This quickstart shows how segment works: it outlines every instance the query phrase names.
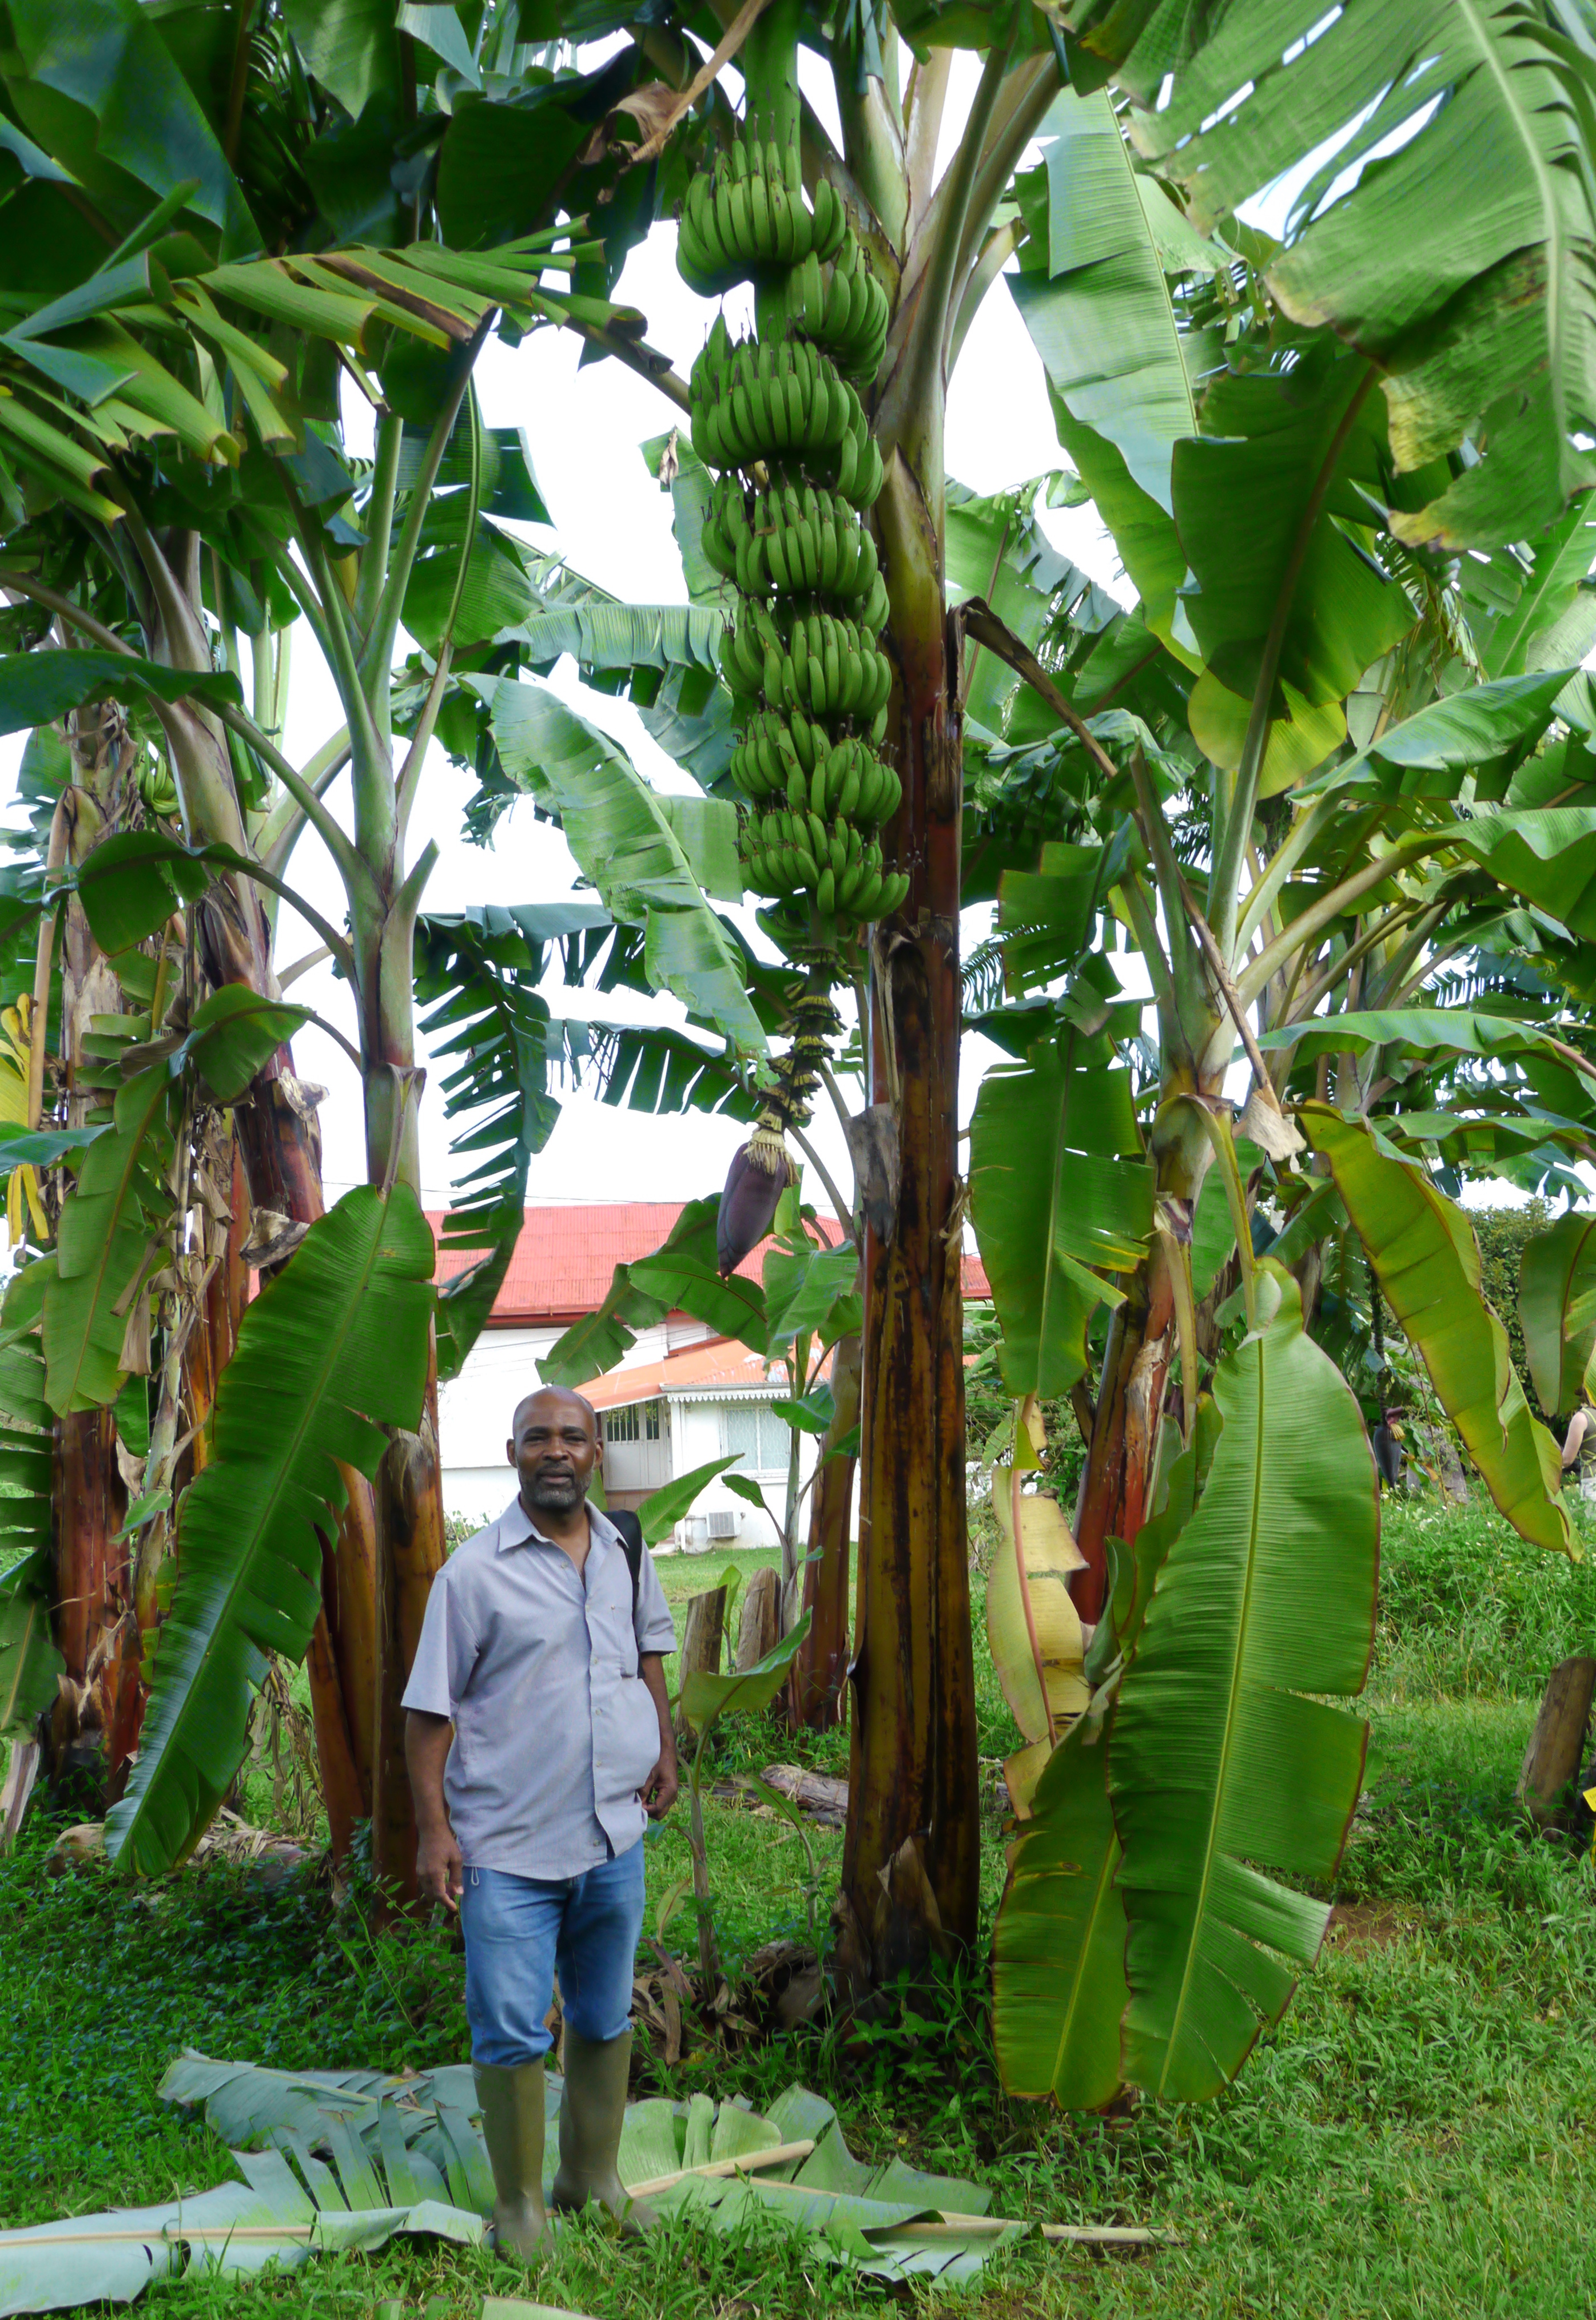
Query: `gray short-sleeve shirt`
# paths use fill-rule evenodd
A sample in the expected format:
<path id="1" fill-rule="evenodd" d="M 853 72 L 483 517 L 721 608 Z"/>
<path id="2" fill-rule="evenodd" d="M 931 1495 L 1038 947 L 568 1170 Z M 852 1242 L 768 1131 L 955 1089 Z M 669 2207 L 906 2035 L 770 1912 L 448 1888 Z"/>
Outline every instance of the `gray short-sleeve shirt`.
<path id="1" fill-rule="evenodd" d="M 668 1654 L 676 1648 L 673 1623 L 650 1554 L 644 1550 L 634 1615 L 630 1571 L 619 1536 L 599 1509 L 589 1507 L 591 1545 L 581 1575 L 564 1549 L 538 1532 L 517 1497 L 500 1518 L 458 1547 L 434 1581 L 403 1706 L 453 1719 L 455 1732 L 444 1778 L 450 1818 L 465 1864 L 548 1880 L 573 1878 L 633 1846 L 647 1823 L 637 1792 L 659 1757 L 660 1737 L 656 1708 L 638 1672 L 639 1653 Z"/>

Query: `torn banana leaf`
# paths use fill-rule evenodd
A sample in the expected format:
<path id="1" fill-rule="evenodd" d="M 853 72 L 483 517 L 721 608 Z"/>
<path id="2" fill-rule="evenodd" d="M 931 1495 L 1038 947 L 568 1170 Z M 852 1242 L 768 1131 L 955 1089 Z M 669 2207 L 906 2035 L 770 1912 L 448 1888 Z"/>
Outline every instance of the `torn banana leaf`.
<path id="1" fill-rule="evenodd" d="M 349 2172 L 342 2173 L 341 2189 L 324 2167 L 310 2170 L 302 2182 L 280 2151 L 232 2154 L 247 2180 L 161 2207 L 121 2210 L 0 2233 L 0 2315 L 58 2310 L 101 2301 L 130 2302 L 153 2280 L 175 2278 L 186 2272 L 254 2273 L 271 2262 L 295 2269 L 320 2252 L 379 2248 L 397 2234 L 425 2234 L 470 2245 L 482 2242 L 482 2217 L 436 2198 L 421 2198 L 399 2207 L 360 2199 Z"/>

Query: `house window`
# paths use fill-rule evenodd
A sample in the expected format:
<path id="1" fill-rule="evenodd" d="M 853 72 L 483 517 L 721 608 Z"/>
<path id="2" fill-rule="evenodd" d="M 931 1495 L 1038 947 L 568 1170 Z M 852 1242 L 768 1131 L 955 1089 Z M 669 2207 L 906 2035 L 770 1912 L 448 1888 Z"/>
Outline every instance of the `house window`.
<path id="1" fill-rule="evenodd" d="M 728 1454 L 741 1454 L 740 1472 L 752 1474 L 779 1474 L 786 1471 L 789 1455 L 789 1428 L 767 1404 L 749 1402 L 726 1405 L 724 1414 L 726 1447 Z"/>
<path id="2" fill-rule="evenodd" d="M 661 1405 L 657 1400 L 639 1405 L 633 1405 L 613 1410 L 606 1418 L 604 1430 L 606 1443 L 636 1443 L 642 1441 L 657 1442 L 662 1438 Z"/>

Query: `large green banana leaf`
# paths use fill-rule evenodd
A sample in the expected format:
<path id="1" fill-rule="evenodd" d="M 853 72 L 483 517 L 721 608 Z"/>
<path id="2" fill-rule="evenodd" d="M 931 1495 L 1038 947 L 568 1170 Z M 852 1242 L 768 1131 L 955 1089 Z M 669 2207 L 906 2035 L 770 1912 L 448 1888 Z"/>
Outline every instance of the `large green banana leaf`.
<path id="1" fill-rule="evenodd" d="M 1050 1757 L 1033 1795 L 1032 1818 L 1019 1842 L 994 1931 L 994 2040 L 1002 2082 L 1009 2094 L 1035 2098 L 1051 2096 L 1068 2109 L 1101 2109 L 1121 2090 L 1121 2024 L 1127 2000 L 1124 1906 L 1117 1880 L 1121 1850 L 1105 1786 L 1106 1755 L 1102 1729 L 1079 1719 Z"/>
<path id="2" fill-rule="evenodd" d="M 1380 486 L 1382 445 L 1371 414 L 1357 400 L 1363 365 L 1321 349 L 1304 357 L 1287 382 L 1268 375 L 1220 375 L 1203 400 L 1203 433 L 1177 443 L 1173 453 L 1173 513 L 1193 580 L 1184 595 L 1191 623 L 1211 675 L 1240 706 L 1242 725 L 1261 673 L 1278 677 L 1310 710 L 1342 702 L 1369 666 L 1407 632 L 1413 618 L 1406 595 L 1358 547 L 1373 519 L 1362 494 Z"/>
<path id="3" fill-rule="evenodd" d="M 1283 248 L 1268 268 L 1267 282 L 1287 314 L 1379 353 L 1397 468 L 1429 471 L 1394 524 L 1404 538 L 1459 548 L 1534 537 L 1591 477 L 1591 458 L 1579 440 L 1596 412 L 1588 349 L 1596 319 L 1596 285 L 1585 258 L 1596 231 L 1586 129 L 1596 74 L 1591 35 L 1518 0 L 1387 0 L 1327 12 L 1316 0 L 1245 0 L 1205 10 L 1107 6 L 1105 0 L 1063 0 L 1063 23 L 1083 34 L 1140 103 L 1132 131 L 1143 150 L 1187 189 L 1190 222 L 1203 231 L 1317 155 L 1318 168 L 1294 189 Z M 1483 455 L 1455 473 L 1443 463 L 1471 431 Z M 1482 439 L 1476 422 L 1489 407 L 1492 422 Z"/>
<path id="4" fill-rule="evenodd" d="M 717 1029 L 742 1050 L 762 1054 L 765 1036 L 748 997 L 735 955 L 668 813 L 617 743 L 570 710 L 545 687 L 502 679 L 473 680 L 488 703 L 500 759 L 509 777 L 558 816 L 573 856 L 617 919 L 645 927 L 646 966 L 656 988 L 670 990 L 698 1020 Z M 724 819 L 735 824 L 735 809 L 722 801 L 717 802 Z"/>
<path id="5" fill-rule="evenodd" d="M 1480 813 L 1447 829 L 1446 846 L 1467 856 L 1491 876 L 1561 921 L 1572 933 L 1586 941 L 1596 940 L 1596 810 L 1573 805 L 1529 811 Z"/>
<path id="6" fill-rule="evenodd" d="M 1459 587 L 1468 606 L 1470 632 L 1488 677 L 1579 664 L 1596 639 L 1596 594 L 1585 585 L 1596 557 L 1596 527 L 1588 496 L 1581 496 L 1527 549 L 1519 542 L 1492 554 L 1484 575 L 1473 557 L 1459 561 Z"/>
<path id="7" fill-rule="evenodd" d="M 1519 1306 L 1526 1353 L 1537 1401 L 1547 1414 L 1568 1416 L 1582 1401 L 1596 1345 L 1596 1217 L 1573 1211 L 1527 1242 L 1520 1256 Z"/>
<path id="8" fill-rule="evenodd" d="M 1564 664 L 1546 672 L 1505 675 L 1425 704 L 1412 715 L 1389 726 L 1365 748 L 1303 784 L 1303 797 L 1324 792 L 1370 796 L 1452 799 L 1465 775 L 1474 775 L 1479 796 L 1498 796 L 1503 779 L 1530 752 L 1553 719 L 1557 698 L 1573 671 Z"/>
<path id="9" fill-rule="evenodd" d="M 1118 1876 L 1128 1923 L 1123 2062 L 1126 2080 L 1160 2096 L 1195 2100 L 1216 2095 L 1235 2074 L 1264 2025 L 1277 2020 L 1321 1939 L 1329 1906 L 1276 1882 L 1266 1871 L 1321 1880 L 1333 1872 L 1358 1793 L 1367 1735 L 1363 1721 L 1310 1695 L 1359 1691 L 1373 1648 L 1379 1512 L 1375 1469 L 1355 1398 L 1333 1364 L 1303 1332 L 1299 1291 L 1288 1274 L 1262 1267 L 1258 1300 L 1276 1310 L 1214 1373 L 1213 1404 L 1221 1427 L 1202 1496 L 1166 1552 L 1123 1681 L 1109 1740 L 1108 1789 L 1123 1853 Z"/>
<path id="10" fill-rule="evenodd" d="M 1105 1719 L 1114 1708 L 1100 1699 L 1092 1716 L 1078 1720 L 1047 1760 L 1032 1795 L 1030 1819 L 1014 1849 L 994 1935 L 993 2030 L 999 2071 L 1007 2092 L 1034 2098 L 1052 2098 L 1069 2109 L 1101 2109 L 1122 2089 L 1121 2024 L 1129 1995 L 1125 1979 L 1126 1917 L 1117 1879 L 1122 1851 L 1108 1796 Z M 1088 1668 L 1110 1692 L 1114 1663 L 1132 1654 L 1161 1562 L 1189 1517 L 1210 1465 L 1217 1430 L 1211 1402 L 1204 1398 L 1192 1446 L 1173 1461 L 1163 1501 L 1140 1532 L 1132 1557 L 1114 1560 L 1115 1583 L 1105 1617 L 1114 1632 L 1105 1643 L 1095 1636 Z"/>
<path id="11" fill-rule="evenodd" d="M 51 1494 L 53 1486 L 52 1412 L 45 1398 L 45 1365 L 37 1337 L 25 1336 L 0 1346 L 0 1565 L 17 1556 L 49 1550 L 52 1543 Z"/>
<path id="12" fill-rule="evenodd" d="M 185 1493 L 179 1523 L 176 1590 L 159 1637 L 141 1744 L 128 1790 L 107 1822 L 107 1853 L 138 1874 L 158 1873 L 177 1862 L 206 1826 L 243 1759 L 250 1695 L 269 1651 L 297 1660 L 307 1647 L 320 1603 L 320 1528 L 331 1530 L 345 1495 L 338 1464 L 374 1476 L 384 1447 L 383 1425 L 412 1427 L 419 1415 L 427 1367 L 434 1253 L 431 1235 L 411 1192 L 356 1187 L 312 1227 L 285 1268 L 247 1310 L 237 1349 L 218 1389 L 212 1461 Z"/>
<path id="13" fill-rule="evenodd" d="M 115 1399 L 127 1373 L 121 1359 L 128 1329 L 130 1301 L 170 1204 L 167 1179 L 175 1146 L 168 1109 L 170 1081 L 164 1062 L 141 1072 L 118 1091 L 112 1129 L 86 1148 L 78 1176 L 60 1211 L 56 1271 L 44 1293 L 42 1331 L 49 1403 L 59 1415 L 101 1406 Z"/>
<path id="14" fill-rule="evenodd" d="M 1044 367 L 1059 439 L 1104 519 L 1141 598 L 1148 629 L 1193 668 L 1200 658 L 1178 594 L 1187 573 L 1171 513 L 1170 458 L 1175 441 L 1196 429 L 1166 275 L 1194 270 L 1194 252 L 1161 249 L 1156 226 L 1159 207 L 1177 215 L 1159 189 L 1144 201 L 1105 95 L 1061 96 L 1044 125 L 1043 168 L 1021 174 L 1014 187 L 1028 233 L 1018 272 L 1005 277 Z"/>
<path id="15" fill-rule="evenodd" d="M 1552 1056 L 1568 1045 L 1529 1022 L 1465 1009 L 1410 1008 L 1308 1017 L 1262 1033 L 1258 1043 L 1265 1048 L 1291 1047 L 1297 1062 L 1343 1052 L 1362 1053 L 1373 1048 L 1402 1047 L 1429 1058 L 1456 1056 L 1518 1055 L 1534 1051 Z"/>
<path id="16" fill-rule="evenodd" d="M 1523 1537 L 1544 1547 L 1572 1554 L 1575 1543 L 1561 1491 L 1558 1452 L 1544 1427 L 1532 1417 L 1511 1364 L 1505 1330 L 1482 1297 L 1479 1252 L 1465 1215 L 1437 1188 L 1423 1167 L 1391 1155 L 1366 1122 L 1347 1120 L 1330 1106 L 1311 1101 L 1299 1108 L 1299 1122 L 1314 1148 L 1327 1158 L 1344 1206 L 1395 1317 L 1421 1357 L 1444 1409 L 1457 1428 L 1496 1505 Z"/>
<path id="17" fill-rule="evenodd" d="M 1167 512 L 1170 509 L 1170 462 L 1175 442 L 1197 431 L 1192 396 L 1165 276 L 1165 266 L 1114 108 L 1105 92 L 1082 96 L 1069 89 L 1061 94 L 1041 128 L 1041 167 L 1019 179 L 1015 191 L 1029 234 L 1019 273 L 1005 277 L 1057 396 L 1075 421 L 1114 446 L 1136 485 Z M 1167 196 L 1153 187 L 1154 199 L 1168 208 Z"/>
<path id="18" fill-rule="evenodd" d="M 41 1713 L 56 1699 L 58 1676 L 65 1663 L 50 1636 L 50 1556 L 45 1548 L 23 1558 L 0 1578 L 0 1741 L 32 1738 Z"/>
<path id="19" fill-rule="evenodd" d="M 103 691 L 149 696 L 168 703 L 194 696 L 210 702 L 240 702 L 241 693 L 238 679 L 227 672 L 193 672 L 170 669 L 140 657 L 104 650 L 46 648 L 0 657 L 0 733 L 10 733 L 53 721 Z"/>
<path id="20" fill-rule="evenodd" d="M 1107 1065 L 1078 1033 L 1069 1028 L 1055 1042 L 1038 1046 L 1026 1064 L 996 1065 L 981 1082 L 971 1127 L 971 1197 L 974 1225 L 1003 1335 L 999 1358 L 1005 1384 L 1016 1397 L 1065 1393 L 1086 1372 L 1086 1327 L 1100 1301 L 1123 1301 L 1111 1277 L 1141 1263 L 1152 1228 L 1152 1174 L 1140 1152 L 1129 1073 Z"/>

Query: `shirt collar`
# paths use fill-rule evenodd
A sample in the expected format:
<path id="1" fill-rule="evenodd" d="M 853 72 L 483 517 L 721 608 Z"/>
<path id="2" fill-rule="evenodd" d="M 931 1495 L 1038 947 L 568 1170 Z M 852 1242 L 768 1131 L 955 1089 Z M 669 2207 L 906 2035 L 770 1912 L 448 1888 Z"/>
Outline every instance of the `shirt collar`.
<path id="1" fill-rule="evenodd" d="M 501 1554 L 533 1541 L 548 1547 L 557 1545 L 539 1530 L 525 1509 L 518 1493 L 499 1520 L 496 1553 Z M 589 1500 L 587 1506 L 591 1546 L 602 1549 L 616 1544 L 620 1536 L 603 1512 Z"/>

